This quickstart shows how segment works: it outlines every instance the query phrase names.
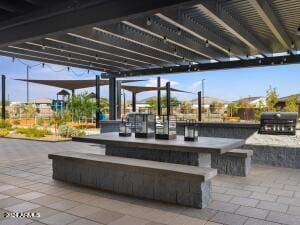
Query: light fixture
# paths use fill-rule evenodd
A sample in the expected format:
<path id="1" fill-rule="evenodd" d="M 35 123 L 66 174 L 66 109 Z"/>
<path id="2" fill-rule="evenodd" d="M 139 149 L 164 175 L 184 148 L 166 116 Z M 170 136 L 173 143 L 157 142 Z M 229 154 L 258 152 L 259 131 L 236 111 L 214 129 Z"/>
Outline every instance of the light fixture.
<path id="1" fill-rule="evenodd" d="M 152 23 L 151 18 L 149 16 L 147 19 L 147 24 L 149 27 Z"/>
<path id="2" fill-rule="evenodd" d="M 93 65 L 90 61 L 89 66 L 90 67 L 94 66 Z"/>
<path id="3" fill-rule="evenodd" d="M 182 33 L 180 28 L 177 28 L 177 35 L 180 36 L 181 34 Z"/>
<path id="4" fill-rule="evenodd" d="M 300 25 L 297 30 L 296 35 L 300 36 Z"/>
<path id="5" fill-rule="evenodd" d="M 293 40 L 291 43 L 291 48 L 294 49 L 295 48 L 295 44 Z"/>
<path id="6" fill-rule="evenodd" d="M 280 62 L 282 66 L 283 62 L 283 61 Z"/>
<path id="7" fill-rule="evenodd" d="M 163 40 L 164 41 L 162 42 L 167 43 L 167 39 L 164 35 Z"/>
<path id="8" fill-rule="evenodd" d="M 172 68 L 170 68 L 169 71 L 172 72 Z"/>
<path id="9" fill-rule="evenodd" d="M 42 45 L 42 50 L 45 50 L 46 48 L 46 46 L 44 45 Z"/>
<path id="10" fill-rule="evenodd" d="M 209 47 L 209 41 L 207 39 L 205 45 L 207 47 Z"/>
<path id="11" fill-rule="evenodd" d="M 283 61 L 286 62 L 287 60 L 286 56 L 285 58 L 284 56 Z"/>
<path id="12" fill-rule="evenodd" d="M 262 62 L 261 58 L 260 60 L 259 58 L 258 63 L 261 64 Z"/>
<path id="13" fill-rule="evenodd" d="M 274 65 L 274 62 L 271 62 L 271 65 Z"/>

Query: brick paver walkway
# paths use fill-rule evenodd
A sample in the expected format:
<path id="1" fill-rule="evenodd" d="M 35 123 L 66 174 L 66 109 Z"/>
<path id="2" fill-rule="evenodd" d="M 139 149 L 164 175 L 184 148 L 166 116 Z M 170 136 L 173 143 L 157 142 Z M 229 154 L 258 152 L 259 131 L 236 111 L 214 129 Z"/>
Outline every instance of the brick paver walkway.
<path id="1" fill-rule="evenodd" d="M 103 154 L 103 148 L 97 145 L 71 142 L 51 143 L 4 139 L 0 138 L 0 225 L 16 224 L 20 225 L 27 224 L 35 225 L 44 224 L 62 225 L 66 224 L 75 225 L 94 225 L 98 224 L 119 225 L 161 225 L 165 224 L 174 225 L 215 225 L 219 224 L 238 225 L 276 225 L 281 224 L 300 225 L 300 170 L 284 168 L 254 166 L 250 176 L 246 178 L 225 176 L 217 176 L 213 181 L 213 201 L 207 209 L 197 209 L 139 199 L 86 188 L 52 180 L 52 174 L 51 161 L 47 159 L 47 154 L 59 151 L 88 151 Z M 4 212 L 39 212 L 41 217 L 28 219 L 4 218 Z"/>

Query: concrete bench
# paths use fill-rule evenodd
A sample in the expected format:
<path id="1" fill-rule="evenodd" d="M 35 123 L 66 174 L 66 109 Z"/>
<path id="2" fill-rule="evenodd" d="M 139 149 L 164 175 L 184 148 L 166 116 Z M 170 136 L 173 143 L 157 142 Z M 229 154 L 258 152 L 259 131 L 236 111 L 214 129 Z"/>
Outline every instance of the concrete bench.
<path id="1" fill-rule="evenodd" d="M 241 149 L 234 149 L 222 155 L 218 154 L 212 154 L 211 167 L 217 169 L 219 174 L 223 174 L 235 176 L 246 176 L 249 174 L 251 167 L 251 158 L 253 154 L 253 150 Z"/>
<path id="2" fill-rule="evenodd" d="M 116 192 L 118 193 L 156 200 L 199 208 L 205 208 L 211 200 L 211 179 L 218 174 L 216 169 L 198 167 L 145 160 L 83 153 L 71 152 L 49 154 L 49 158 L 53 160 L 53 178 L 95 188 Z"/>

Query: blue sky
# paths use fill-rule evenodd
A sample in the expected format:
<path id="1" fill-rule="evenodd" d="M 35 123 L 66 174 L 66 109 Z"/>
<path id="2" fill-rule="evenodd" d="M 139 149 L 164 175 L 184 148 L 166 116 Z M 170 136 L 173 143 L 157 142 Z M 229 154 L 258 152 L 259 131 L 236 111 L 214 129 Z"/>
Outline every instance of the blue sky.
<path id="1" fill-rule="evenodd" d="M 225 70 L 166 75 L 161 76 L 164 82 L 170 79 L 172 87 L 196 93 L 201 89 L 201 80 L 205 78 L 205 95 L 218 98 L 225 100 L 233 100 L 244 97 L 255 96 L 264 96 L 267 89 L 270 85 L 277 88 L 280 96 L 284 96 L 297 93 L 300 93 L 300 64 L 294 65 L 286 65 L 238 69 Z M 8 57 L 0 57 L 0 66 L 1 74 L 7 75 L 7 94 L 11 101 L 26 101 L 26 83 L 12 80 L 15 78 L 26 78 L 26 64 L 33 65 L 39 64 L 37 62 L 15 59 L 14 61 Z M 90 79 L 94 78 L 96 73 L 92 71 L 89 73 L 85 70 L 73 68 L 69 72 L 65 66 L 47 64 L 44 68 L 41 65 L 30 68 L 30 79 Z M 56 98 L 56 94 L 60 89 L 42 85 L 30 84 L 30 99 L 39 98 Z M 142 78 L 148 79 L 144 82 L 134 83 L 130 85 L 146 85 L 150 86 L 155 84 L 157 76 L 149 76 L 145 77 L 134 77 L 139 79 Z M 175 96 L 181 100 L 197 98 L 195 94 L 188 94 L 176 93 Z M 156 95 L 156 92 L 140 93 L 136 98 L 140 99 Z M 101 96 L 108 97 L 108 87 L 102 87 L 101 92 Z M 84 91 L 94 91 L 93 89 L 89 89 Z M 60 72 L 53 72 L 55 71 L 64 70 Z"/>

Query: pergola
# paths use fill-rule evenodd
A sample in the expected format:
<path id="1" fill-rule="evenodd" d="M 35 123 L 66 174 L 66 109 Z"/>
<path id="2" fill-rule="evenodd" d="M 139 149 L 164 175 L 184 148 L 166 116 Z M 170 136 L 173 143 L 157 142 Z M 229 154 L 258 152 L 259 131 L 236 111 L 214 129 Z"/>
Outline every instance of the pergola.
<path id="1" fill-rule="evenodd" d="M 115 119 L 116 110 L 116 78 L 121 77 L 210 70 L 299 63 L 300 59 L 299 51 L 300 45 L 300 1 L 294 0 L 162 0 L 143 1 L 127 0 L 69 0 L 61 1 L 25 0 L 11 2 L 0 0 L 0 54 L 8 56 L 57 64 L 97 70 L 102 73 L 102 78 L 109 78 L 110 96 L 110 119 Z"/>

